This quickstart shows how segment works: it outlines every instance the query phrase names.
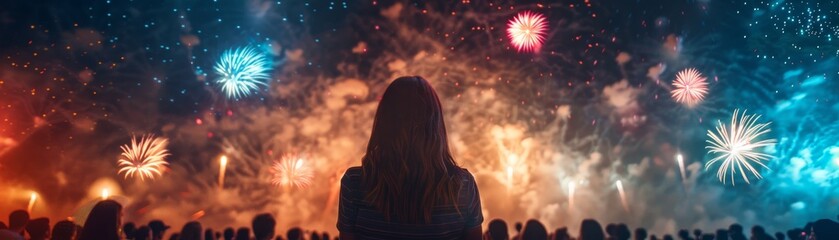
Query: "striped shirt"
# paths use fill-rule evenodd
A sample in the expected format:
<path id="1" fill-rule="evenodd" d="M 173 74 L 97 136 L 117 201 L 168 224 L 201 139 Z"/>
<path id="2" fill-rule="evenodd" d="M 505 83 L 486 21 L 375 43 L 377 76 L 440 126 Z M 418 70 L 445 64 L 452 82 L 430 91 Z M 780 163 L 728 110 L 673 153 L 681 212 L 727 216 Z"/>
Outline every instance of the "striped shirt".
<path id="1" fill-rule="evenodd" d="M 432 213 L 432 220 L 430 224 L 405 224 L 386 221 L 383 214 L 370 204 L 363 200 L 363 194 L 361 190 L 362 172 L 361 167 L 351 167 L 346 172 L 341 180 L 341 184 L 339 208 L 339 215 L 337 225 L 338 231 L 352 233 L 359 239 L 461 239 L 466 230 L 479 226 L 483 221 L 479 194 L 474 178 L 467 170 L 463 169 L 462 186 L 459 193 L 457 206 L 460 210 L 460 214 L 453 204 L 434 206 Z"/>

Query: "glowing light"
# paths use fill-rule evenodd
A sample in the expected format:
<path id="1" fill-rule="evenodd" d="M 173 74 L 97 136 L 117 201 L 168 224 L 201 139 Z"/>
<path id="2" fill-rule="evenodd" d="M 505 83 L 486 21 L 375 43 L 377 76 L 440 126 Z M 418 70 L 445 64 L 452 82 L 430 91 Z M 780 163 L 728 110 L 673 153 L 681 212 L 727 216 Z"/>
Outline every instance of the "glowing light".
<path id="1" fill-rule="evenodd" d="M 569 208 L 573 208 L 574 204 L 574 196 L 576 184 L 573 181 L 568 183 L 568 194 Z"/>
<path id="2" fill-rule="evenodd" d="M 220 164 L 218 180 L 218 184 L 219 188 L 223 189 L 224 181 L 225 176 L 226 168 L 228 161 L 227 156 L 221 156 L 220 160 Z"/>
<path id="3" fill-rule="evenodd" d="M 699 71 L 693 68 L 689 68 L 679 72 L 677 75 L 676 80 L 672 83 L 674 88 L 671 92 L 672 98 L 678 102 L 690 107 L 696 105 L 703 100 L 708 91 L 706 79 Z"/>
<path id="4" fill-rule="evenodd" d="M 222 91 L 230 98 L 238 99 L 249 95 L 259 90 L 260 86 L 267 86 L 267 80 L 269 79 L 270 63 L 268 56 L 254 48 L 250 47 L 243 47 L 229 50 L 222 53 L 221 57 L 214 67 L 215 71 L 221 76 L 216 82 L 221 85 Z"/>
<path id="5" fill-rule="evenodd" d="M 313 175 L 312 171 L 305 163 L 304 159 L 294 155 L 287 154 L 281 160 L 273 162 L 272 171 L 273 175 L 272 179 L 272 183 L 277 186 L 289 187 L 294 186 L 298 188 L 305 188 L 310 186 Z"/>
<path id="6" fill-rule="evenodd" d="M 102 191 L 101 196 L 102 200 L 107 200 L 109 198 L 110 194 L 109 189 L 107 188 L 103 188 Z"/>
<path id="7" fill-rule="evenodd" d="M 163 174 L 162 172 L 168 164 L 165 159 L 170 154 L 166 148 L 168 140 L 164 138 L 157 138 L 150 135 L 138 139 L 134 136 L 130 145 L 126 145 L 120 146 L 123 152 L 120 156 L 118 163 L 120 169 L 117 173 L 124 174 L 124 178 L 133 177 L 138 177 L 143 181 L 147 178 L 152 179 Z"/>
<path id="8" fill-rule="evenodd" d="M 769 132 L 768 123 L 757 123 L 761 115 L 746 115 L 745 111 L 738 117 L 738 110 L 735 110 L 732 116 L 730 125 L 728 127 L 719 120 L 715 133 L 709 130 L 707 134 L 711 139 L 705 141 L 711 145 L 705 147 L 709 150 L 709 154 L 720 154 L 705 164 L 706 170 L 718 162 L 722 162 L 717 171 L 717 176 L 724 184 L 726 181 L 726 173 L 729 173 L 732 184 L 734 184 L 734 175 L 739 171 L 746 183 L 750 183 L 749 179 L 746 174 L 746 170 L 752 173 L 756 178 L 761 179 L 762 177 L 752 163 L 758 164 L 764 168 L 769 168 L 761 161 L 768 161 L 772 156 L 768 154 L 755 151 L 759 148 L 769 146 L 775 143 L 774 139 L 761 140 L 757 141 L 758 137 Z"/>
<path id="9" fill-rule="evenodd" d="M 530 52 L 534 52 L 538 51 L 545 39 L 545 35 L 547 31 L 547 23 L 546 19 L 542 14 L 526 11 L 519 14 L 508 22 L 508 27 L 507 32 L 511 42 L 518 51 Z"/>
<path id="10" fill-rule="evenodd" d="M 623 185 L 621 180 L 617 180 L 616 183 L 617 189 L 618 189 L 621 201 L 621 203 L 626 212 L 630 211 L 629 210 L 628 204 L 626 196 Z"/>
<path id="11" fill-rule="evenodd" d="M 682 154 L 677 154 L 676 158 L 678 166 L 680 171 L 681 177 L 683 180 L 684 181 L 686 175 L 684 163 Z"/>
<path id="12" fill-rule="evenodd" d="M 31 213 L 35 203 L 37 199 L 37 194 L 36 192 L 32 192 L 30 195 L 30 198 L 27 209 L 27 212 Z"/>

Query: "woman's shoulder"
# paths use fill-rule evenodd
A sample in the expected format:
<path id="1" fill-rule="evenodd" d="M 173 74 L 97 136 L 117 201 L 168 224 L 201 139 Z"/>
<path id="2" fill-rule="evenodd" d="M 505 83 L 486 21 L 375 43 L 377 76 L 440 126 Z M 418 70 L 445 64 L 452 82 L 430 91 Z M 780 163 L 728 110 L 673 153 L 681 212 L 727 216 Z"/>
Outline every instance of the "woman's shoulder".
<path id="1" fill-rule="evenodd" d="M 471 172 L 470 172 L 465 168 L 458 168 L 458 170 L 457 174 L 463 182 L 469 184 L 473 184 L 475 183 L 475 179 Z"/>
<path id="2" fill-rule="evenodd" d="M 356 186 L 360 184 L 362 175 L 362 170 L 361 166 L 354 166 L 349 168 L 345 171 L 345 172 L 341 180 L 342 185 L 352 186 Z"/>

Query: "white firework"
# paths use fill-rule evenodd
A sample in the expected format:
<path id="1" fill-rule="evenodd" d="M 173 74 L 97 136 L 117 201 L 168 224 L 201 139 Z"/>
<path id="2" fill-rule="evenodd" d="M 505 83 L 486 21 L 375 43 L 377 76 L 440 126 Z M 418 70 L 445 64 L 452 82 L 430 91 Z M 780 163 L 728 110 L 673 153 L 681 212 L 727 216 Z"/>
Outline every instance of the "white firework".
<path id="1" fill-rule="evenodd" d="M 304 159 L 296 155 L 288 154 L 283 156 L 283 158 L 273 163 L 272 168 L 272 184 L 285 187 L 294 186 L 301 189 L 308 187 L 311 183 L 313 175 L 312 170 L 306 164 Z"/>
<path id="2" fill-rule="evenodd" d="M 148 135 L 138 139 L 133 137 L 130 145 L 128 144 L 121 146 L 122 152 L 118 161 L 119 170 L 117 174 L 124 174 L 125 178 L 137 176 L 143 181 L 147 178 L 152 179 L 161 175 L 168 164 L 165 159 L 170 154 L 166 148 L 168 140 L 164 138 L 157 138 L 152 135 Z"/>
<path id="3" fill-rule="evenodd" d="M 761 115 L 747 115 L 743 110 L 743 114 L 738 116 L 739 110 L 735 110 L 732 116 L 730 125 L 728 127 L 719 120 L 715 132 L 709 130 L 707 135 L 711 138 L 705 142 L 711 144 L 705 148 L 709 150 L 709 154 L 719 154 L 705 164 L 706 170 L 716 163 L 721 163 L 716 173 L 719 180 L 726 184 L 726 173 L 730 176 L 732 184 L 734 184 L 735 176 L 738 171 L 747 184 L 751 182 L 746 173 L 747 171 L 752 174 L 758 179 L 762 179 L 761 175 L 752 163 L 756 164 L 767 169 L 769 168 L 762 162 L 771 160 L 772 156 L 758 151 L 761 148 L 774 145 L 775 139 L 757 140 L 763 135 L 771 131 L 768 127 L 770 123 L 757 123 Z"/>

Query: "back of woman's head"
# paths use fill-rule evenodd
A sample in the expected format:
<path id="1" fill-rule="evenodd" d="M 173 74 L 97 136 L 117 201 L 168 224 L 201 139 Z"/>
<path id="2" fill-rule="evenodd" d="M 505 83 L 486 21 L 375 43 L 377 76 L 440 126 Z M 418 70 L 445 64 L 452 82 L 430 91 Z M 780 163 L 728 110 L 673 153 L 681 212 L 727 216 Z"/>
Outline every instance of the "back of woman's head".
<path id="1" fill-rule="evenodd" d="M 51 236 L 51 240 L 69 240 L 74 239 L 76 232 L 76 227 L 75 223 L 67 220 L 63 220 L 56 223 L 53 228 Z"/>
<path id="2" fill-rule="evenodd" d="M 180 240 L 203 240 L 202 237 L 202 227 L 200 223 L 196 221 L 191 221 L 184 225 L 180 233 Z"/>
<path id="3" fill-rule="evenodd" d="M 590 219 L 586 219 L 582 221 L 579 237 L 579 240 L 601 240 L 605 239 L 602 227 L 596 220 Z"/>
<path id="4" fill-rule="evenodd" d="M 548 236 L 547 230 L 543 224 L 535 219 L 531 219 L 526 222 L 522 232 L 521 240 L 547 240 Z"/>
<path id="5" fill-rule="evenodd" d="M 88 215 L 80 235 L 80 240 L 116 240 L 120 238 L 118 231 L 121 226 L 122 205 L 115 201 L 111 200 L 104 200 L 96 204 Z"/>
<path id="6" fill-rule="evenodd" d="M 386 219 L 399 222 L 410 223 L 430 222 L 433 207 L 440 202 L 454 202 L 461 185 L 460 177 L 461 171 L 453 159 L 448 146 L 446 129 L 441 104 L 435 91 L 425 79 L 418 77 L 401 77 L 392 82 L 386 90 L 379 104 L 375 117 L 372 132 L 362 164 L 362 183 L 366 191 L 365 199 L 382 212 Z"/>

